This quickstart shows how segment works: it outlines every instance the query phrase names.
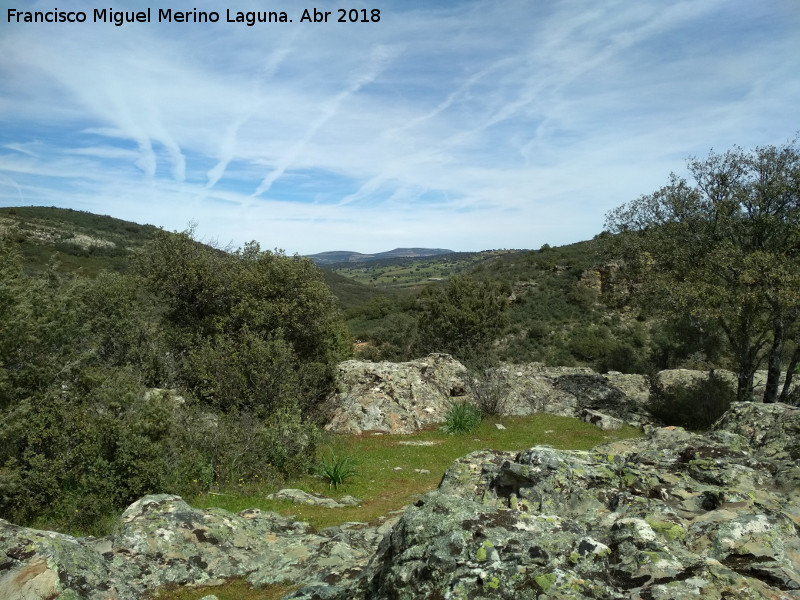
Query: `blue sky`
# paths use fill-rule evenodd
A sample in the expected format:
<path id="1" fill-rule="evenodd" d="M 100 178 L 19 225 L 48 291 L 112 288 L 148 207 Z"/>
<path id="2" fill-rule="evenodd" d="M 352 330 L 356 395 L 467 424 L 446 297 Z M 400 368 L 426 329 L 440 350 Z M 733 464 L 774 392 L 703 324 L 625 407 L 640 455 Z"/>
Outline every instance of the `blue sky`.
<path id="1" fill-rule="evenodd" d="M 400 246 L 446 247 L 455 250 L 540 247 L 589 239 L 602 230 L 606 211 L 666 184 L 670 172 L 683 173 L 687 158 L 730 148 L 785 143 L 800 130 L 800 4 L 795 0 L 717 0 L 659 1 L 534 0 L 315 2 L 196 1 L 190 4 L 69 2 L 69 9 L 86 11 L 87 23 L 8 23 L 7 9 L 52 11 L 58 2 L 0 2 L 0 206 L 45 205 L 66 206 L 181 231 L 194 222 L 200 238 L 238 246 L 249 240 L 303 254 L 329 250 L 381 251 Z M 285 10 L 293 22 L 254 25 L 225 23 L 225 11 Z M 219 11 L 220 23 L 157 23 L 157 8 Z M 128 24 L 92 23 L 92 10 L 153 10 L 153 22 Z M 380 22 L 336 23 L 338 6 L 380 11 Z M 330 23 L 300 23 L 303 8 L 332 11 Z"/>

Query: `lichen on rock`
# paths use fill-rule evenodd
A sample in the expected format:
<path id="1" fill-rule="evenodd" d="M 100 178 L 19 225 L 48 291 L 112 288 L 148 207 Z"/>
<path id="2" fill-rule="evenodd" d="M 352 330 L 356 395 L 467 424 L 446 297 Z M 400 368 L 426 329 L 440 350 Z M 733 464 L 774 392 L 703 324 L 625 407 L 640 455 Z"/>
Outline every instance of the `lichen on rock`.
<path id="1" fill-rule="evenodd" d="M 452 463 L 439 488 L 408 508 L 396 527 L 383 541 L 368 568 L 354 582 L 316 597 L 304 588 L 290 596 L 296 600 L 320 597 L 335 599 L 510 598 L 800 598 L 800 482 L 792 453 L 797 446 L 800 410 L 784 405 L 738 404 L 704 436 L 676 428 L 653 428 L 646 437 L 615 442 L 584 452 L 538 447 L 515 453 L 478 451 Z"/>

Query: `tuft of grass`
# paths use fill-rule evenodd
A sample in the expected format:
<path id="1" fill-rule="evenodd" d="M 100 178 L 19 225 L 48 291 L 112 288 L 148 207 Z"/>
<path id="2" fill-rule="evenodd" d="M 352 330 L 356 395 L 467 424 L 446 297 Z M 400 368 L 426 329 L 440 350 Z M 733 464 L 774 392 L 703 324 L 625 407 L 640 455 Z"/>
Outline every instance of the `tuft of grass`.
<path id="1" fill-rule="evenodd" d="M 442 427 L 442 430 L 450 434 L 464 434 L 473 430 L 481 423 L 482 417 L 480 410 L 468 402 L 465 401 L 452 404 L 446 415 L 445 423 Z"/>
<path id="2" fill-rule="evenodd" d="M 338 456 L 332 452 L 327 458 L 323 457 L 319 465 L 319 471 L 322 476 L 329 484 L 329 488 L 333 488 L 337 490 L 349 479 L 353 477 L 357 474 L 357 470 L 349 457 L 343 456 Z"/>

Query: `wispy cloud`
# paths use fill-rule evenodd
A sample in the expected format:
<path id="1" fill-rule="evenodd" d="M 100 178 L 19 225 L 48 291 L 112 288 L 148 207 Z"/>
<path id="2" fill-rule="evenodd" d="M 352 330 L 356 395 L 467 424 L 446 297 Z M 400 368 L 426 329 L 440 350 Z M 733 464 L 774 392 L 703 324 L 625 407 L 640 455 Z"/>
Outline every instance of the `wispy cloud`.
<path id="1" fill-rule="evenodd" d="M 202 236 L 239 244 L 252 239 L 293 252 L 312 252 L 335 248 L 375 252 L 393 246 L 446 246 L 457 250 L 567 243 L 598 234 L 607 209 L 662 185 L 670 171 L 682 171 L 686 156 L 729 147 L 785 142 L 800 128 L 795 112 L 800 102 L 800 14 L 791 0 L 755 4 L 741 0 L 642 2 L 588 0 L 432 3 L 393 0 L 381 3 L 379 23 L 337 23 L 336 7 L 328 1 L 329 23 L 299 23 L 301 8 L 285 6 L 294 22 L 246 26 L 226 23 L 37 25 L 9 24 L 0 14 L 0 206 L 27 203 L 67 206 L 180 229 L 195 220 Z M 265 10 L 258 3 L 243 0 L 231 10 Z M 77 0 L 71 10 L 106 8 L 87 0 Z M 34 1 L 27 10 L 54 10 L 50 4 Z M 197 10 L 220 10 L 206 0 L 198 0 Z M 147 2 L 135 0 L 124 10 L 147 8 Z"/>

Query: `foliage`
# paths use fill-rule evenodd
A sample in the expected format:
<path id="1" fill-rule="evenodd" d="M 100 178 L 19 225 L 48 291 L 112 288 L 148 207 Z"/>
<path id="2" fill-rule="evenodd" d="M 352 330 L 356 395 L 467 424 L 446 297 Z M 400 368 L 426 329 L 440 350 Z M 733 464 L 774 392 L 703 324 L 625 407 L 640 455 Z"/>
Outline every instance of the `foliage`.
<path id="1" fill-rule="evenodd" d="M 481 411 L 474 405 L 466 401 L 452 403 L 445 417 L 445 422 L 441 429 L 447 433 L 459 435 L 470 432 L 478 426 L 482 419 Z"/>
<path id="2" fill-rule="evenodd" d="M 328 457 L 323 457 L 320 462 L 319 467 L 320 475 L 328 482 L 329 487 L 337 489 L 349 479 L 353 477 L 357 474 L 357 470 L 348 456 L 338 456 L 332 451 Z"/>
<path id="3" fill-rule="evenodd" d="M 610 240 L 609 255 L 625 259 L 624 275 L 634 283 L 635 299 L 676 319 L 689 315 L 697 325 L 722 330 L 738 372 L 737 397 L 742 400 L 751 398 L 753 375 L 771 342 L 766 401 L 775 401 L 784 339 L 800 318 L 800 150 L 794 142 L 781 147 L 760 147 L 748 153 L 737 147 L 723 154 L 710 153 L 707 159 L 692 159 L 687 166 L 695 184 L 673 174 L 668 184 L 659 190 L 620 207 L 608 214 L 607 227 L 618 235 Z"/>
<path id="4" fill-rule="evenodd" d="M 701 378 L 691 384 L 677 385 L 665 388 L 654 375 L 650 379 L 650 410 L 653 415 L 667 425 L 672 425 L 694 430 L 706 430 L 729 409 L 731 402 L 736 400 L 736 395 L 731 385 L 712 370 L 706 378 Z"/>
<path id="5" fill-rule="evenodd" d="M 421 353 L 440 352 L 448 353 L 465 362 L 474 364 L 485 360 L 490 353 L 495 337 L 508 323 L 508 296 L 510 292 L 509 286 L 491 281 L 478 282 L 468 278 L 459 276 L 451 279 L 445 287 L 428 287 L 419 298 L 420 307 L 418 348 Z"/>
<path id="6" fill-rule="evenodd" d="M 164 304 L 174 355 L 184 357 L 179 366 L 183 380 L 189 389 L 206 403 L 222 408 L 242 408 L 267 414 L 281 406 L 296 404 L 305 409 L 310 408 L 326 396 L 332 385 L 335 365 L 350 353 L 350 346 L 332 295 L 311 260 L 261 250 L 255 242 L 232 254 L 197 243 L 189 231 L 181 234 L 161 234 L 137 257 L 136 268 L 147 286 Z"/>
<path id="7" fill-rule="evenodd" d="M 211 490 L 241 489 L 247 484 L 306 473 L 313 466 L 320 434 L 307 415 L 330 388 L 336 363 L 350 351 L 340 316 L 317 270 L 308 261 L 262 252 L 254 244 L 231 254 L 197 244 L 189 236 L 160 233 L 137 259 L 138 273 L 100 273 L 95 279 L 64 274 L 54 262 L 44 273 L 25 273 L 19 244 L 7 236 L 0 237 L 0 323 L 5 324 L 0 339 L 0 515 L 13 521 L 88 533 L 99 533 L 112 514 L 146 493 L 167 492 L 189 495 Z M 159 392 L 151 388 L 178 388 Z"/>

